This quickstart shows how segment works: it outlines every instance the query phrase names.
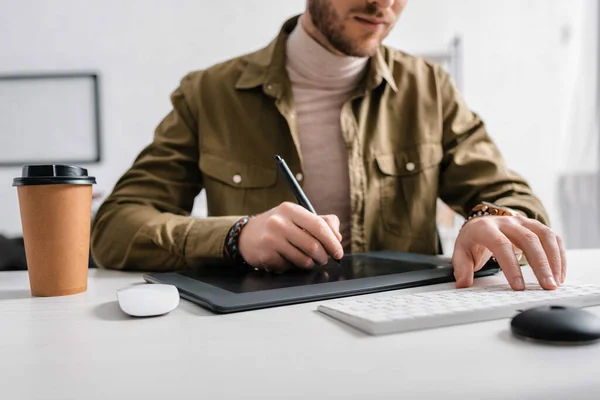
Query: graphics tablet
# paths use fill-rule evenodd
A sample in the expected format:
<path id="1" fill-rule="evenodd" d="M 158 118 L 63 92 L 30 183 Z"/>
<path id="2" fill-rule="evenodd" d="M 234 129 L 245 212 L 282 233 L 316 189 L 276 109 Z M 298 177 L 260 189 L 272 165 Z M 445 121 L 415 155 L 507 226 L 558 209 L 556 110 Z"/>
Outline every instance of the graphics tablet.
<path id="1" fill-rule="evenodd" d="M 391 252 L 375 252 L 345 255 L 340 264 L 332 260 L 325 266 L 318 266 L 311 270 L 294 269 L 280 274 L 258 270 L 223 260 L 208 261 L 200 268 L 185 271 L 154 273 L 143 275 L 146 282 L 170 284 L 177 287 L 181 297 L 217 313 L 227 313 L 363 294 L 454 281 L 453 270 L 450 259 L 442 257 Z M 491 275 L 501 270 L 497 264 L 491 261 L 484 268 L 476 273 L 476 277 Z"/>

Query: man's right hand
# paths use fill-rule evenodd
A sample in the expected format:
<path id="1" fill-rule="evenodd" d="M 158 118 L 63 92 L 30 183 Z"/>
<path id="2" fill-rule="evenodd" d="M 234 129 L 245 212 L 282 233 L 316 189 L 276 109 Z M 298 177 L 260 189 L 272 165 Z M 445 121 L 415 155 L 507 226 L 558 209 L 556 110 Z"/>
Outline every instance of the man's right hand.
<path id="1" fill-rule="evenodd" d="M 299 205 L 289 202 L 285 202 L 270 210 L 251 219 L 244 227 L 239 238 L 239 251 L 248 264 L 256 268 L 263 268 L 270 271 L 284 271 L 294 266 L 310 269 L 318 264 L 322 265 L 326 264 L 330 255 L 337 260 L 342 259 L 344 252 L 341 243 L 342 236 L 339 231 L 340 222 L 336 215 L 317 216 Z"/>

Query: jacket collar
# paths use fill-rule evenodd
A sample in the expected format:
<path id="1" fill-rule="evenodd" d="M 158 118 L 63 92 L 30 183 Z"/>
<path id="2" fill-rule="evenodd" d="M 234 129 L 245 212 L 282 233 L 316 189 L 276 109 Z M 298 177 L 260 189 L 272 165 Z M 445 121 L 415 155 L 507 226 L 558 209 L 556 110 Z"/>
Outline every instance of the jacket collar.
<path id="1" fill-rule="evenodd" d="M 247 63 L 235 86 L 236 89 L 250 89 L 262 86 L 265 93 L 274 97 L 278 98 L 282 95 L 284 87 L 290 84 L 285 66 L 286 56 L 286 42 L 289 35 L 298 23 L 299 15 L 291 18 L 284 23 L 277 37 L 266 47 L 247 56 Z M 368 74 L 365 82 L 367 90 L 372 90 L 381 85 L 384 80 L 396 93 L 398 89 L 393 77 L 392 70 L 390 65 L 393 60 L 386 61 L 386 49 L 381 45 L 377 52 L 370 60 Z"/>

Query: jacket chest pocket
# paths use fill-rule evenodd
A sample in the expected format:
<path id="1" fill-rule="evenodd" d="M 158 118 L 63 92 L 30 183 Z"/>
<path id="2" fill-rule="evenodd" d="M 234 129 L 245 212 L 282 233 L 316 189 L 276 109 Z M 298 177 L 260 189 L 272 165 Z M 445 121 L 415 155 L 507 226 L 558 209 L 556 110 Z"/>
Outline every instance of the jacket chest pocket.
<path id="1" fill-rule="evenodd" d="M 433 144 L 423 144 L 393 153 L 383 153 L 375 155 L 380 195 L 382 224 L 386 231 L 395 235 L 402 236 L 421 237 L 430 233 L 435 229 L 436 211 L 436 203 L 438 191 L 439 165 L 442 159 L 443 151 L 440 143 Z"/>
<path id="2" fill-rule="evenodd" d="M 211 153 L 201 152 L 199 165 L 203 179 L 203 186 L 206 192 L 208 212 L 209 216 L 236 215 L 246 215 L 257 214 L 273 207 L 281 202 L 279 191 L 275 189 L 277 181 L 277 171 L 275 165 L 271 167 L 250 163 L 242 160 L 223 157 Z"/>

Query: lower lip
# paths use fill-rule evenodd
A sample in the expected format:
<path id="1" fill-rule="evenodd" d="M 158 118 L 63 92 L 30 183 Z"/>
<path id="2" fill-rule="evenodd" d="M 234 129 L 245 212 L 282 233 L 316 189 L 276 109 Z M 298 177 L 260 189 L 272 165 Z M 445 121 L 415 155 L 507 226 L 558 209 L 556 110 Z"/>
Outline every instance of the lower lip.
<path id="1" fill-rule="evenodd" d="M 357 22 L 362 26 L 367 29 L 374 30 L 378 30 L 384 27 L 385 24 L 381 23 L 374 23 L 358 18 L 354 18 L 356 22 Z"/>

